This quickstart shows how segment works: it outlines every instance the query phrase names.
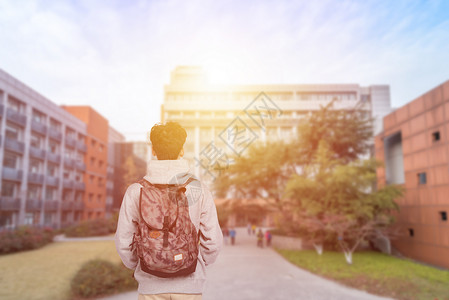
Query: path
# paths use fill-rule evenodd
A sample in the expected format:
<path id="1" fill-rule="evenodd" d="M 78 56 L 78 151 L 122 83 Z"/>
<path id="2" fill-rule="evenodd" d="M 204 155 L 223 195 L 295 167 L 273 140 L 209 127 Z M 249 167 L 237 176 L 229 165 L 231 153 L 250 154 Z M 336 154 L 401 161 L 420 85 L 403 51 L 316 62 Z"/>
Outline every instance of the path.
<path id="1" fill-rule="evenodd" d="M 267 248 L 261 249 L 256 247 L 255 236 L 247 236 L 246 229 L 238 229 L 236 246 L 225 245 L 216 263 L 208 269 L 208 281 L 203 296 L 203 300 L 217 300 L 286 299 L 331 300 L 386 300 L 389 299 L 372 295 L 365 292 L 349 288 L 329 280 L 317 276 L 299 268 L 288 262 L 273 250 Z M 134 300 L 138 298 L 136 292 L 131 292 L 105 298 L 109 300 Z"/>

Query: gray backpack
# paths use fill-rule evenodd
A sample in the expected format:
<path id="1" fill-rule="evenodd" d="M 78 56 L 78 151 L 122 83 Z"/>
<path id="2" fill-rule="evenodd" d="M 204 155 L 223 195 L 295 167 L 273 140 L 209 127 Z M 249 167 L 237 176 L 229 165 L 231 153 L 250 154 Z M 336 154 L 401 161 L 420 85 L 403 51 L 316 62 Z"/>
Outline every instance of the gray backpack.
<path id="1" fill-rule="evenodd" d="M 142 271 L 156 276 L 165 278 L 188 275 L 194 272 L 197 264 L 199 239 L 196 229 L 190 218 L 188 200 L 185 194 L 186 186 L 196 179 L 190 178 L 182 185 L 168 184 L 152 184 L 143 178 L 138 183 L 142 185 L 140 193 L 139 206 L 140 218 L 138 221 L 132 220 L 137 226 L 137 232 L 134 233 L 133 240 L 130 246 L 132 251 L 136 251 L 139 259 Z"/>

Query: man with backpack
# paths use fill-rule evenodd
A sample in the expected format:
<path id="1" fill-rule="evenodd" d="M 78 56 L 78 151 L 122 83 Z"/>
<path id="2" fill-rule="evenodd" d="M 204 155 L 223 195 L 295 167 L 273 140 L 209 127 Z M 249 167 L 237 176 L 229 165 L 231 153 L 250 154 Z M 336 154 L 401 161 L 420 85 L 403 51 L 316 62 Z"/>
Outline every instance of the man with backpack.
<path id="1" fill-rule="evenodd" d="M 153 153 L 158 159 L 149 161 L 147 175 L 141 180 L 129 186 L 126 192 L 121 206 L 115 239 L 117 250 L 125 266 L 135 271 L 134 276 L 138 283 L 139 299 L 201 299 L 206 276 L 206 267 L 215 261 L 222 246 L 223 237 L 218 221 L 216 209 L 211 192 L 189 172 L 188 162 L 182 158 L 184 152 L 183 148 L 187 135 L 185 129 L 175 122 L 169 122 L 165 124 L 157 124 L 151 129 L 150 138 L 153 148 Z"/>

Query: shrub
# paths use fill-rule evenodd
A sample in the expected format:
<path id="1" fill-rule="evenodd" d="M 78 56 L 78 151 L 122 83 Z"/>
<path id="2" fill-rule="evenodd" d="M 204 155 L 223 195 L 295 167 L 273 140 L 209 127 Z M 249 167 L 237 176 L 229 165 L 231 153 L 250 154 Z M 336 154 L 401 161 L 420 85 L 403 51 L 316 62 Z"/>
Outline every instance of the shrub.
<path id="1" fill-rule="evenodd" d="M 71 281 L 71 288 L 72 294 L 76 297 L 87 298 L 101 296 L 120 292 L 137 288 L 137 282 L 134 280 L 132 271 L 125 268 L 122 264 L 116 265 L 107 261 L 97 259 L 86 262 L 77 273 Z"/>
<path id="2" fill-rule="evenodd" d="M 100 236 L 107 235 L 115 231 L 111 231 L 110 221 L 105 219 L 98 219 L 94 220 L 83 221 L 76 225 L 66 228 L 65 232 L 66 236 L 71 237 L 79 237 Z"/>
<path id="3" fill-rule="evenodd" d="M 53 241 L 54 231 L 50 228 L 39 228 L 27 226 L 23 226 L 13 230 L 4 231 L 0 232 L 0 254 L 4 254 L 33 249 L 39 248 Z"/>

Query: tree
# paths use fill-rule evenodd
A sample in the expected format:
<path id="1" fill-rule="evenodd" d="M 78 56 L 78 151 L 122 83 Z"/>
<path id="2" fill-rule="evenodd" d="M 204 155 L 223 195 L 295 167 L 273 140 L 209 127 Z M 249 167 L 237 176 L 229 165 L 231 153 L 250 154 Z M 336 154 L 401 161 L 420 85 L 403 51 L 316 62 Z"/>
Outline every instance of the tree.
<path id="1" fill-rule="evenodd" d="M 141 161 L 133 155 L 126 156 L 126 158 L 123 165 L 120 167 L 121 171 L 120 186 L 121 186 L 120 190 L 122 191 L 122 195 L 125 193 L 128 186 L 134 183 L 143 178 L 145 174 L 146 170 L 145 163 Z"/>
<path id="2" fill-rule="evenodd" d="M 215 190 L 219 197 L 246 198 L 252 198 L 269 199 L 273 201 L 276 208 L 281 211 L 283 210 L 283 204 L 282 199 L 286 184 L 291 176 L 295 171 L 294 167 L 291 163 L 292 158 L 289 156 L 293 154 L 291 151 L 290 145 L 282 143 L 260 143 L 251 145 L 243 156 L 233 156 L 234 163 L 220 173 L 214 184 Z"/>

